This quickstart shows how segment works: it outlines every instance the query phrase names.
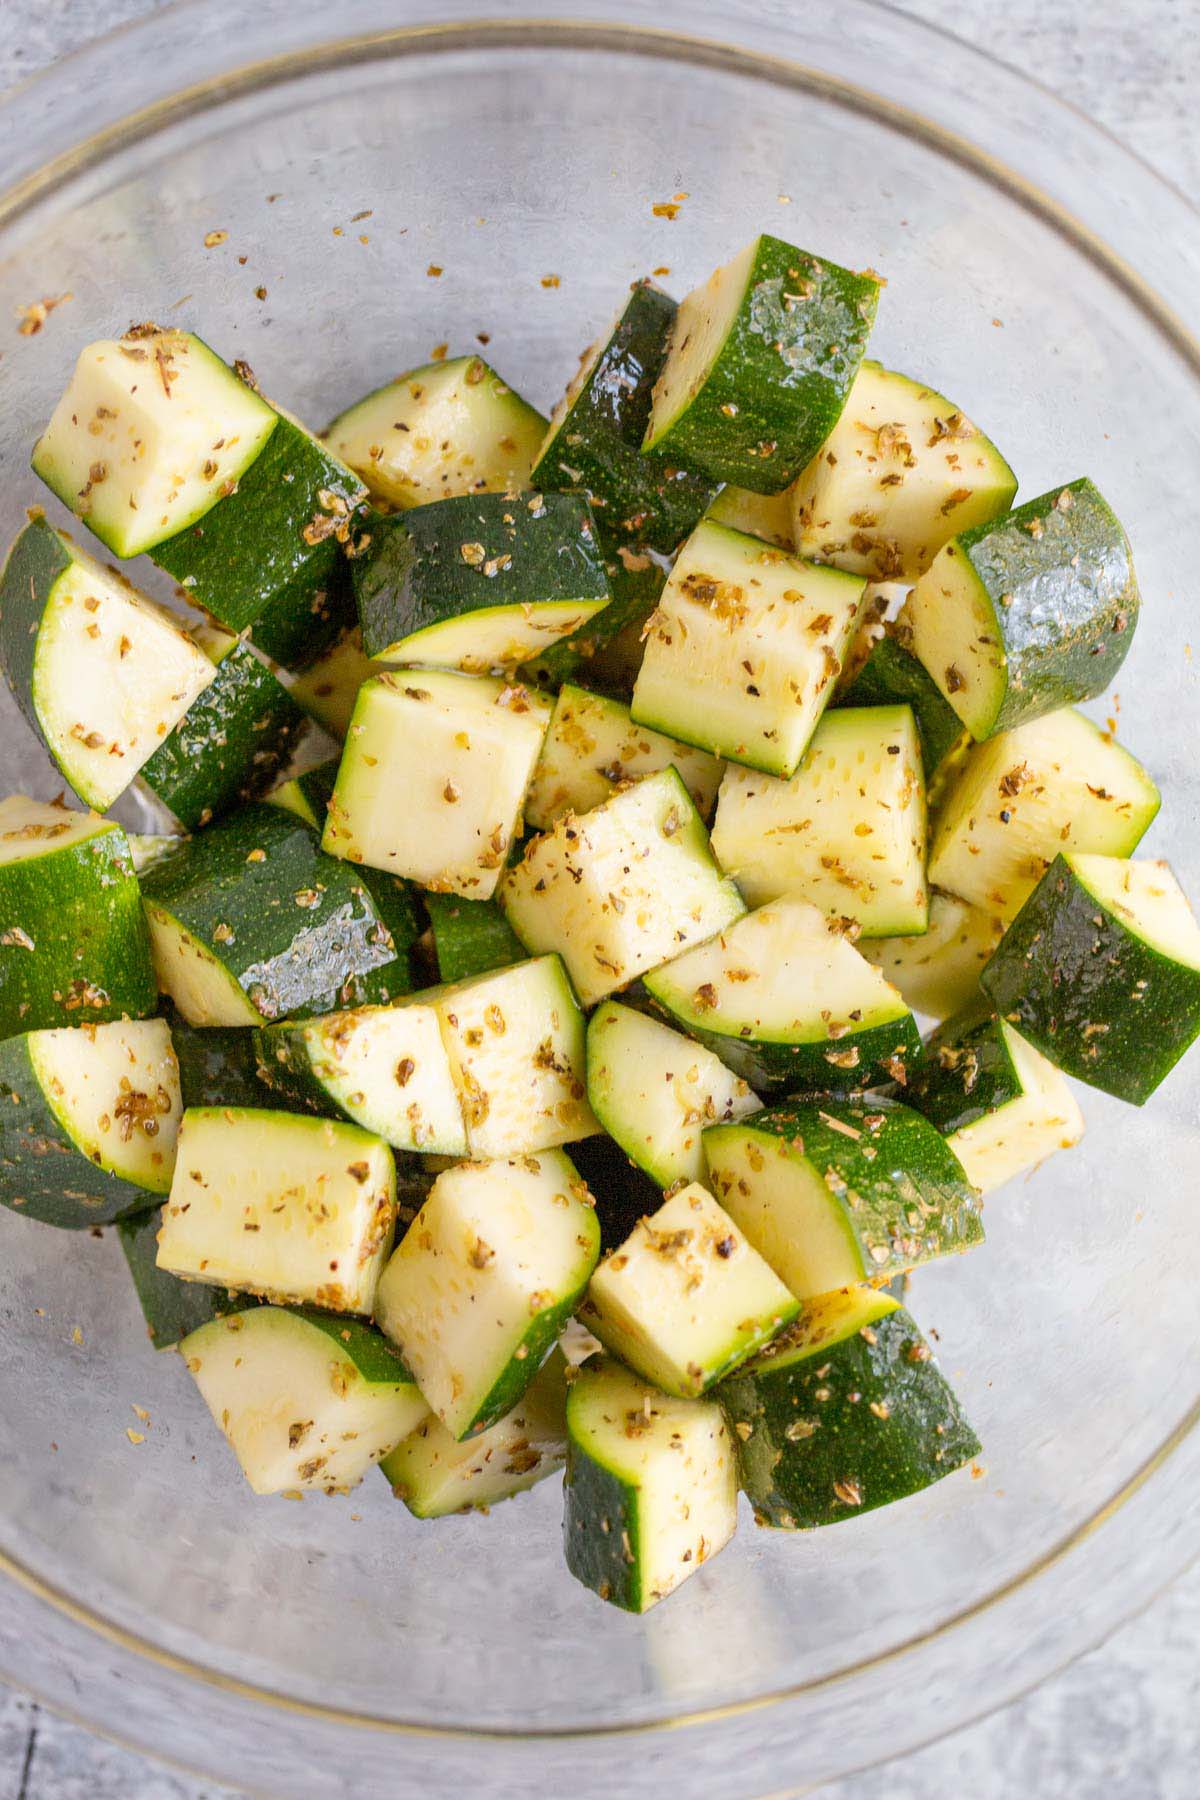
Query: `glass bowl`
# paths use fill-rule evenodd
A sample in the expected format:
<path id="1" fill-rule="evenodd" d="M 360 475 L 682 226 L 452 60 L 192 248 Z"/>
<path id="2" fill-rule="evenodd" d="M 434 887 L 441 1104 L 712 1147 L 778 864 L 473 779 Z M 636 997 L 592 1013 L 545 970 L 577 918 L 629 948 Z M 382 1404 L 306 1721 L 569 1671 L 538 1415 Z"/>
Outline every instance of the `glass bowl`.
<path id="1" fill-rule="evenodd" d="M 1191 661 L 1195 512 L 1200 483 L 1200 363 L 1185 324 L 1199 290 L 1197 218 L 1178 195 L 1076 113 L 960 44 L 863 0 L 827 5 L 617 0 L 584 17 L 459 0 L 452 24 L 427 3 L 195 0 L 73 56 L 0 107 L 0 322 L 0 513 L 6 538 L 44 493 L 27 470 L 28 449 L 81 343 L 143 317 L 193 324 L 227 355 L 248 358 L 267 391 L 315 423 L 446 341 L 457 351 L 487 338 L 489 359 L 547 409 L 627 281 L 652 268 L 678 294 L 760 228 L 889 277 L 873 347 L 890 363 L 932 379 L 998 438 L 1030 493 L 1089 472 L 1132 532 L 1146 600 L 1141 629 L 1115 695 L 1100 706 L 1163 785 L 1167 804 L 1147 844 L 1200 896 L 1196 665 Z M 150 1350 L 116 1244 L 0 1216 L 1 1673 L 91 1724 L 219 1777 L 272 1793 L 444 1795 L 480 1780 L 498 1797 L 539 1788 L 644 1797 L 669 1773 L 697 1798 L 795 1789 L 907 1749 L 1013 1697 L 1141 1604 L 1197 1550 L 1199 1318 L 1194 1281 L 1200 1059 L 1193 1059 L 1140 1111 L 1088 1093 L 1086 1142 L 988 1204 L 988 1247 L 916 1279 L 912 1300 L 986 1445 L 984 1465 L 894 1509 L 797 1539 L 752 1529 L 646 1620 L 615 1614 L 573 1583 L 559 1558 L 560 1496 L 553 1482 L 481 1519 L 416 1524 L 374 1477 L 350 1498 L 253 1501 L 177 1359 Z M 59 784 L 4 698 L 5 786 L 50 795 Z M 37 334 L 17 335 L 18 308 L 67 293 Z M 134 1405 L 150 1412 L 142 1445 L 127 1441 Z"/>

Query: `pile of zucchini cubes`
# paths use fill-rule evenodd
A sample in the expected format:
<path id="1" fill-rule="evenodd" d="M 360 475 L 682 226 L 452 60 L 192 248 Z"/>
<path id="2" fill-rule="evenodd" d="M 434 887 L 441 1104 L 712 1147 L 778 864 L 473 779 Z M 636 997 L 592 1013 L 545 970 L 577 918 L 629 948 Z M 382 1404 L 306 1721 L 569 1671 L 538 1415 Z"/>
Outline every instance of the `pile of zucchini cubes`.
<path id="1" fill-rule="evenodd" d="M 602 1598 L 636 1613 L 669 1594 L 732 1537 L 740 1488 L 759 1522 L 786 1531 L 833 1525 L 911 1495 L 970 1463 L 981 1447 L 896 1289 L 908 1271 L 983 1243 L 982 1199 L 1083 1133 L 1067 1077 L 1141 1105 L 1200 1031 L 1200 928 L 1167 865 L 1133 856 L 1160 800 L 1139 760 L 1075 708 L 1106 688 L 1130 648 L 1140 599 L 1125 531 L 1089 479 L 1072 479 L 1016 507 L 1013 470 L 950 398 L 865 356 L 881 282 L 764 235 L 680 303 L 639 281 L 546 422 L 477 355 L 439 361 L 390 381 L 313 436 L 191 333 L 148 324 L 86 347 L 32 457 L 36 473 L 113 557 L 149 556 L 194 608 L 186 624 L 36 509 L 0 577 L 0 660 L 22 710 L 84 809 L 12 795 L 0 810 L 0 1198 L 31 1219 L 76 1230 L 115 1222 L 154 1345 L 177 1348 L 255 1493 L 345 1492 L 376 1466 L 417 1518 L 488 1506 L 564 1469 L 566 1564 Z M 133 782 L 162 809 L 163 832 L 138 838 L 104 815 Z"/>

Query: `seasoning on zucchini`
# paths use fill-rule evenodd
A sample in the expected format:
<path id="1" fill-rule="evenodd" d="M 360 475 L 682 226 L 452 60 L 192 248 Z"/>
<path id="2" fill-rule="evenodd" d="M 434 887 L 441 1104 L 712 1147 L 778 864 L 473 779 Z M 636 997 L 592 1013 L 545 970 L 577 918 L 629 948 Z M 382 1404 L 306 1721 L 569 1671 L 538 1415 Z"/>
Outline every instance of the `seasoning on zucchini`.
<path id="1" fill-rule="evenodd" d="M 731 765 L 722 780 L 712 835 L 713 852 L 752 907 L 796 892 L 833 918 L 852 921 L 864 938 L 920 933 L 928 923 L 925 790 L 920 745 L 910 706 L 840 708 L 822 716 L 796 773 L 787 781 Z"/>
<path id="2" fill-rule="evenodd" d="M 178 1070 L 167 1024 L 159 1018 L 28 1032 L 0 1043 L 0 1202 L 44 1223 L 81 1230 L 148 1207 L 170 1188 L 181 1107 Z"/>
<path id="3" fill-rule="evenodd" d="M 266 1306 L 208 1322 L 185 1338 L 179 1349 L 213 1417 L 223 1431 L 254 1493 L 345 1492 L 420 1422 L 429 1410 L 410 1374 L 387 1341 L 366 1323 L 312 1310 Z"/>
<path id="4" fill-rule="evenodd" d="M 171 1349 L 203 1324 L 259 1304 L 255 1297 L 239 1295 L 231 1290 L 181 1279 L 157 1267 L 158 1235 L 162 1225 L 164 1208 L 161 1204 L 152 1210 L 121 1217 L 116 1223 L 116 1232 L 146 1324 L 147 1334 L 155 1350 Z"/>
<path id="5" fill-rule="evenodd" d="M 363 682 L 378 672 L 377 665 L 363 652 L 360 627 L 356 623 L 348 627 L 301 672 L 292 678 L 289 691 L 300 708 L 335 738 L 344 739 L 348 730 L 358 692 Z"/>
<path id="6" fill-rule="evenodd" d="M 710 1050 L 761 1094 L 857 1091 L 890 1080 L 904 1082 L 908 1064 L 920 1053 L 920 1038 L 911 1013 L 898 992 L 857 952 L 848 937 L 805 901 L 791 896 L 758 908 L 675 961 L 646 975 L 643 986 L 654 1009 Z"/>
<path id="7" fill-rule="evenodd" d="M 971 751 L 948 788 L 934 819 L 928 862 L 929 881 L 1009 923 L 1060 851 L 1096 853 L 1123 857 L 1131 855 L 1160 808 L 1160 793 L 1143 766 L 1109 736 L 1074 709 L 1063 709 L 999 735 Z"/>
<path id="8" fill-rule="evenodd" d="M 1003 937 L 980 980 L 997 1011 L 1061 1070 L 1133 1104 L 1144 1104 L 1200 1033 L 1200 927 L 1173 873 L 1165 862 L 1066 852 L 1056 858 Z"/>
<path id="9" fill-rule="evenodd" d="M 791 1530 L 832 1525 L 917 1493 L 973 1460 L 982 1448 L 910 1315 L 889 1296 L 870 1288 L 850 1287 L 810 1299 L 793 1325 L 723 1384 L 718 1393 L 736 1443 L 740 1480 L 760 1524 Z"/>
<path id="10" fill-rule="evenodd" d="M 1124 662 L 1138 618 L 1140 598 L 1128 540 L 1116 516 L 1086 477 L 1040 496 L 997 519 L 977 525 L 950 540 L 918 582 L 906 608 L 913 650 L 977 741 L 1102 693 Z"/>
<path id="11" fill-rule="evenodd" d="M 425 669 L 396 671 L 378 676 L 361 688 L 321 842 L 326 853 L 408 878 L 433 891 L 486 900 L 494 893 L 510 848 L 520 829 L 522 805 L 550 716 L 551 701 L 527 688 L 495 679 Z M 406 770 L 404 805 L 397 805 L 394 770 Z"/>
<path id="12" fill-rule="evenodd" d="M 896 1100 L 872 1094 L 864 1099 L 782 1104 L 740 1123 L 714 1126 L 704 1133 L 704 1150 L 714 1191 L 729 1215 L 795 1296 L 804 1299 L 863 1282 L 881 1283 L 893 1275 L 984 1241 L 979 1200 L 952 1150 L 933 1123 Z"/>
<path id="13" fill-rule="evenodd" d="M 789 487 L 776 494 L 761 494 L 731 485 L 723 486 L 705 511 L 705 518 L 767 542 L 790 552 L 795 548 L 792 520 L 792 492 Z"/>
<path id="14" fill-rule="evenodd" d="M 176 1165 L 159 1240 L 158 1266 L 184 1278 L 253 1293 L 283 1304 L 312 1304 L 338 1313 L 371 1313 L 376 1285 L 392 1243 L 396 1211 L 394 1167 L 389 1149 L 380 1139 L 348 1122 L 248 1107 L 188 1108 L 180 1125 Z"/>
<path id="15" fill-rule="evenodd" d="M 745 911 L 734 885 L 722 877 L 709 848 L 707 832 L 678 773 L 669 767 L 623 790 L 586 814 L 562 816 L 550 831 L 529 841 L 520 862 L 507 872 L 499 895 L 511 926 L 532 954 L 558 951 L 585 1008 L 721 929 Z"/>
<path id="16" fill-rule="evenodd" d="M 157 1000 L 148 933 L 126 833 L 115 822 L 17 794 L 0 801 L 0 1036 L 61 1026 L 142 1017 L 156 1010 Z"/>
<path id="17" fill-rule="evenodd" d="M 682 549 L 647 627 L 645 655 L 634 686 L 631 712 L 635 721 L 731 760 L 785 778 L 793 774 L 830 698 L 856 623 L 864 586 L 860 578 L 809 563 L 721 525 L 703 521 Z"/>
<path id="18" fill-rule="evenodd" d="M 911 706 L 921 747 L 923 768 L 928 783 L 945 767 L 961 745 L 972 743 L 957 715 L 926 670 L 896 636 L 886 633 L 876 638 L 848 682 L 841 687 L 829 706 L 856 708 L 903 704 Z"/>
<path id="19" fill-rule="evenodd" d="M 914 1012 L 923 1012 L 940 1021 L 959 1011 L 979 994 L 979 975 L 1001 937 L 1002 925 L 994 916 L 950 895 L 935 890 L 930 893 L 928 929 L 920 935 L 858 940 L 859 953 L 885 976 Z"/>
<path id="20" fill-rule="evenodd" d="M 118 798 L 215 676 L 210 661 L 174 618 L 114 571 L 101 565 L 38 516 L 18 535 L 0 574 L 0 663 L 20 708 L 61 772 L 84 803 L 102 812 Z"/>
<path id="21" fill-rule="evenodd" d="M 707 472 L 712 478 L 766 494 L 779 493 L 809 462 L 837 422 L 858 369 L 874 319 L 879 293 L 878 277 L 853 272 L 764 233 L 683 300 L 674 319 L 666 359 L 656 383 L 643 448 L 648 452 Z"/>
<path id="22" fill-rule="evenodd" d="M 605 572 L 611 599 L 583 627 L 544 650 L 521 671 L 523 678 L 551 690 L 579 674 L 591 688 L 628 699 L 642 658 L 642 632 L 658 601 L 671 561 L 646 548 L 621 544 L 605 558 Z"/>
<path id="23" fill-rule="evenodd" d="M 586 813 L 610 797 L 619 785 L 674 765 L 702 816 L 711 814 L 724 764 L 705 752 L 662 735 L 632 721 L 628 707 L 618 700 L 566 683 L 560 690 L 526 800 L 525 820 L 534 830 L 549 830 L 565 812 Z"/>
<path id="24" fill-rule="evenodd" d="M 862 362 L 836 425 L 791 489 L 796 550 L 877 581 L 916 581 L 950 537 L 993 519 L 1010 507 L 1017 488 L 1016 476 L 994 445 L 953 403 L 931 388 L 869 359 Z"/>
<path id="25" fill-rule="evenodd" d="M 599 1251 L 598 1227 L 589 1195 L 563 1151 L 549 1150 L 510 1161 L 462 1164 L 441 1174 L 384 1271 L 375 1301 L 376 1321 L 405 1357 L 433 1410 L 456 1439 L 471 1437 L 495 1424 L 519 1402 L 587 1283 Z"/>

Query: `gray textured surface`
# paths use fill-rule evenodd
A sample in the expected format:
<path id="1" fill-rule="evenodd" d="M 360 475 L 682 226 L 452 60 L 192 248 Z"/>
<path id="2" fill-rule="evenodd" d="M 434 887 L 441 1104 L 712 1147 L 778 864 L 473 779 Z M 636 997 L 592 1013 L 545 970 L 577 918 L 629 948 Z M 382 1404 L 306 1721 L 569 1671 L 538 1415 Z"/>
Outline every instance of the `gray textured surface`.
<path id="1" fill-rule="evenodd" d="M 866 1800 L 886 1787 L 890 1800 L 936 1800 L 965 1793 L 986 1800 L 1028 1795 L 1038 1800 L 1193 1800 L 1200 1766 L 1200 1568 L 1098 1650 L 1002 1713 L 887 1768 L 821 1789 L 819 1800 Z M 1200 0 L 1094 0 L 1086 9 L 1069 0 L 1011 0 L 1001 13 L 987 0 L 908 0 L 903 9 L 995 50 L 1098 119 L 1190 195 L 1200 199 L 1200 129 L 1193 101 L 1200 84 Z M 225 1790 L 188 1780 L 87 1734 L 0 1688 L 0 1800 L 222 1800 Z M 0 0 L 0 89 L 52 61 L 66 46 L 150 11 L 160 0 Z"/>

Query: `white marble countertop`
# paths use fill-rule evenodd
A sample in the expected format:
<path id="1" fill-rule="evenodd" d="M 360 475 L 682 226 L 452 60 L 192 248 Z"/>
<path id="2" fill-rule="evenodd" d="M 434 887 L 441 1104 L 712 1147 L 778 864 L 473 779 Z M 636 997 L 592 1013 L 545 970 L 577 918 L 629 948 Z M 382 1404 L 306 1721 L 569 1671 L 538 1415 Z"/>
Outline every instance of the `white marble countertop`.
<path id="1" fill-rule="evenodd" d="M 1024 1698 L 988 1719 L 903 1760 L 819 1790 L 810 1800 L 866 1800 L 885 1790 L 891 1800 L 944 1800 L 965 1794 L 983 1800 L 1194 1800 L 1200 1765 L 1200 1566 L 1098 1649 Z M 1094 0 L 1085 8 L 1070 0 L 1011 0 L 1000 10 L 988 0 L 905 0 L 902 8 L 1012 60 L 1104 124 L 1192 197 L 1200 201 L 1200 0 Z M 233 1800 L 224 1789 L 188 1779 L 59 1720 L 24 1697 L 0 1688 L 0 1800 Z M 0 90 L 51 62 L 63 49 L 152 10 L 164 0 L 0 0 Z"/>

